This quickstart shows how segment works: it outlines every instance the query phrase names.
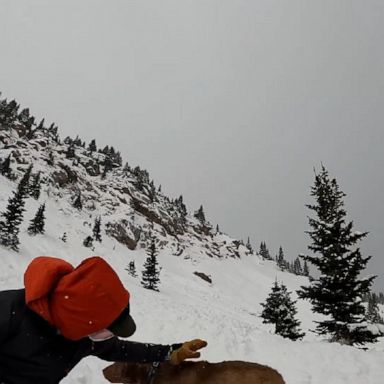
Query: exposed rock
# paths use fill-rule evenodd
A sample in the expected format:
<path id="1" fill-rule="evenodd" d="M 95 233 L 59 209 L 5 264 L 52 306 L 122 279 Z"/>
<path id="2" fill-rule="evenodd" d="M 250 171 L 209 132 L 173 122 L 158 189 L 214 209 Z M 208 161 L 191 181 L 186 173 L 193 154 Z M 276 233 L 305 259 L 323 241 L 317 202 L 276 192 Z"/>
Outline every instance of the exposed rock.
<path id="1" fill-rule="evenodd" d="M 195 271 L 194 274 L 199 277 L 205 281 L 209 283 L 212 283 L 212 279 L 211 276 L 204 274 L 206 273 L 200 272 Z"/>
<path id="2" fill-rule="evenodd" d="M 127 230 L 123 224 L 119 223 L 108 223 L 106 226 L 106 234 L 114 238 L 119 242 L 125 245 L 131 250 L 132 250 L 136 249 L 138 241 L 140 237 L 140 233 L 133 236 L 129 236 Z"/>

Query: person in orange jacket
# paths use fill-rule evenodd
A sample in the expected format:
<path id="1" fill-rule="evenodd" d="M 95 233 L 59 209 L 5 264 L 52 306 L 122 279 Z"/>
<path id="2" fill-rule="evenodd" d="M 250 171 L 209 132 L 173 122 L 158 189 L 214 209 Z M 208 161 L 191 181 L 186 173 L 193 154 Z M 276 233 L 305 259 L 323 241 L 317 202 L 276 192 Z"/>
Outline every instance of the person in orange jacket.
<path id="1" fill-rule="evenodd" d="M 55 384 L 60 382 L 83 357 L 93 355 L 107 361 L 156 362 L 170 361 L 171 364 L 180 364 L 183 360 L 200 356 L 199 349 L 207 345 L 205 341 L 196 339 L 189 342 L 167 345 L 141 343 L 118 339 L 121 337 L 129 337 L 136 331 L 136 325 L 129 312 L 129 293 L 124 287 L 116 273 L 108 263 L 100 257 L 93 257 L 86 259 L 76 268 L 62 259 L 44 256 L 35 258 L 28 267 L 24 276 L 24 289 L 0 291 L 0 384 Z"/>

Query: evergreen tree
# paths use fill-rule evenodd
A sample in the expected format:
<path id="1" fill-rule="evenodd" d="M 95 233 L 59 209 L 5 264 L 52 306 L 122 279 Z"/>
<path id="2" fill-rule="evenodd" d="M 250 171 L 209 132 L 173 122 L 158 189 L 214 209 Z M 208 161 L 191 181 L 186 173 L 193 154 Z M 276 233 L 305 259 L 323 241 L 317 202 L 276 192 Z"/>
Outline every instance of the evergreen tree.
<path id="1" fill-rule="evenodd" d="M 20 191 L 23 198 L 25 198 L 30 195 L 30 180 L 32 168 L 34 166 L 30 165 L 25 172 L 19 183 L 18 188 Z"/>
<path id="2" fill-rule="evenodd" d="M 130 261 L 127 269 L 125 270 L 127 270 L 129 275 L 135 278 L 137 277 L 136 269 L 135 264 L 135 262 L 134 261 Z"/>
<path id="3" fill-rule="evenodd" d="M 248 237 L 246 245 L 246 248 L 250 251 L 248 252 L 253 253 L 253 248 L 250 242 L 250 238 Z"/>
<path id="4" fill-rule="evenodd" d="M 309 277 L 309 269 L 306 259 L 304 262 L 303 271 L 303 275 Z"/>
<path id="5" fill-rule="evenodd" d="M 205 215 L 204 210 L 202 204 L 199 209 L 194 213 L 194 217 L 198 219 L 201 224 L 204 225 L 205 223 Z"/>
<path id="6" fill-rule="evenodd" d="M 355 244 L 367 235 L 367 232 L 352 232 L 353 222 L 346 223 L 345 219 L 346 213 L 343 200 L 345 194 L 340 190 L 336 179 L 330 179 L 327 171 L 323 166 L 320 174 L 315 174 L 315 182 L 310 194 L 316 199 L 316 204 L 306 206 L 315 213 L 317 218 L 309 218 L 310 231 L 307 231 L 312 241 L 308 248 L 316 255 L 312 256 L 301 256 L 304 260 L 309 261 L 316 266 L 320 274 L 318 278 L 312 280 L 309 286 L 304 286 L 298 291 L 299 297 L 310 300 L 314 311 L 328 316 L 326 320 L 319 321 L 316 330 L 319 335 L 331 335 L 331 340 L 351 345 L 373 341 L 377 338 L 369 332 L 364 324 L 365 318 L 365 309 L 361 299 L 369 290 L 375 276 L 364 278 L 360 277 L 361 272 L 365 269 L 370 257 L 364 258 Z"/>
<path id="7" fill-rule="evenodd" d="M 93 229 L 93 238 L 97 241 L 102 242 L 101 233 L 101 216 L 100 216 L 96 218 L 95 221 Z"/>
<path id="8" fill-rule="evenodd" d="M 380 315 L 380 313 L 378 305 L 378 299 L 377 294 L 373 293 L 368 295 L 368 303 L 366 313 L 366 319 L 372 323 L 383 323 L 383 319 Z"/>
<path id="9" fill-rule="evenodd" d="M 11 166 L 10 168 L 11 160 L 11 155 L 10 155 L 1 163 L 0 168 L 0 173 L 8 178 L 11 176 Z"/>
<path id="10" fill-rule="evenodd" d="M 7 207 L 5 212 L 1 214 L 2 219 L 0 222 L 0 244 L 8 247 L 18 252 L 19 239 L 18 235 L 19 235 L 20 226 L 22 222 L 25 203 L 25 197 L 21 189 L 17 187 L 17 189 L 14 193 L 13 197 L 9 198 Z"/>
<path id="11" fill-rule="evenodd" d="M 156 241 L 155 237 L 151 235 L 151 241 L 149 246 L 147 250 L 147 258 L 144 264 L 144 268 L 142 274 L 142 279 L 141 283 L 144 288 L 152 290 L 159 291 L 158 286 L 160 282 L 159 276 L 160 272 L 158 265 L 157 257 L 158 253 L 156 245 Z"/>
<path id="12" fill-rule="evenodd" d="M 40 122 L 38 126 L 37 125 L 37 130 L 43 130 L 44 128 L 45 119 L 43 118 Z"/>
<path id="13" fill-rule="evenodd" d="M 44 213 L 45 209 L 45 204 L 42 204 L 38 209 L 38 210 L 35 216 L 31 221 L 30 225 L 28 228 L 28 233 L 31 235 L 42 234 L 44 233 L 45 219 Z"/>
<path id="14" fill-rule="evenodd" d="M 297 275 L 303 275 L 303 271 L 300 260 L 298 257 L 294 260 L 293 265 L 293 273 Z"/>
<path id="15" fill-rule="evenodd" d="M 88 149 L 92 154 L 92 152 L 96 152 L 97 150 L 96 142 L 94 138 L 90 143 L 88 147 Z"/>
<path id="16" fill-rule="evenodd" d="M 25 200 L 29 193 L 29 180 L 32 169 L 32 165 L 30 165 L 19 182 L 16 192 L 14 192 L 14 196 L 8 200 L 8 205 L 5 212 L 0 215 L 4 218 L 0 222 L 0 244 L 4 245 L 16 251 L 18 251 L 20 226 L 23 219 L 23 213 L 25 210 Z"/>
<path id="17" fill-rule="evenodd" d="M 71 143 L 67 148 L 66 154 L 65 154 L 67 159 L 70 159 L 75 158 L 75 150 L 74 143 Z"/>
<path id="18" fill-rule="evenodd" d="M 130 173 L 131 171 L 130 167 L 128 163 L 129 162 L 126 162 L 123 168 L 123 171 L 126 175 Z"/>
<path id="19" fill-rule="evenodd" d="M 62 237 L 61 238 L 62 241 L 65 242 L 67 241 L 67 234 L 68 233 L 64 232 Z"/>
<path id="20" fill-rule="evenodd" d="M 73 203 L 73 207 L 74 207 L 80 211 L 81 211 L 83 206 L 82 203 L 81 194 L 79 193 L 75 199 Z"/>
<path id="21" fill-rule="evenodd" d="M 90 236 L 88 236 L 84 239 L 83 244 L 84 246 L 88 248 L 92 248 L 93 244 L 93 238 Z"/>
<path id="22" fill-rule="evenodd" d="M 40 178 L 41 172 L 38 172 L 34 177 L 32 182 L 30 186 L 30 196 L 37 200 L 39 199 L 41 191 L 41 180 Z"/>
<path id="23" fill-rule="evenodd" d="M 110 172 L 113 168 L 113 163 L 110 157 L 108 156 L 106 156 L 104 165 L 104 169 L 101 178 L 104 180 L 108 172 Z"/>
<path id="24" fill-rule="evenodd" d="M 269 250 L 267 247 L 265 242 L 261 242 L 260 247 L 258 254 L 263 258 L 268 260 L 272 260 L 272 256 L 271 258 Z"/>
<path id="25" fill-rule="evenodd" d="M 55 162 L 54 154 L 53 153 L 51 149 L 48 153 L 48 159 L 46 160 L 48 165 L 53 166 Z"/>
<path id="26" fill-rule="evenodd" d="M 295 319 L 297 311 L 295 305 L 296 302 L 291 300 L 289 292 L 284 284 L 279 285 L 276 280 L 271 292 L 267 298 L 265 303 L 261 303 L 263 309 L 261 316 L 263 319 L 263 323 L 270 323 L 275 325 L 275 333 L 287 338 L 294 340 L 301 339 L 304 335 L 299 328 L 300 322 Z"/>
<path id="27" fill-rule="evenodd" d="M 281 245 L 279 248 L 279 252 L 276 259 L 277 260 L 277 264 L 281 270 L 286 270 L 287 268 L 287 263 L 285 259 L 284 254 L 282 247 Z"/>

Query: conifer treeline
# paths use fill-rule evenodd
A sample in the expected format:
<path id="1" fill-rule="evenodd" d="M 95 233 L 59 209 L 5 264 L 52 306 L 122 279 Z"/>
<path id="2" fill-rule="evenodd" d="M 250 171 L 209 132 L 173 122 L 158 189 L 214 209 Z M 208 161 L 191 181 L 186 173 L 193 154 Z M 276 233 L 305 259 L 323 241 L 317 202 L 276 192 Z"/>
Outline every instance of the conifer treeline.
<path id="1" fill-rule="evenodd" d="M 120 152 L 113 147 L 108 145 L 103 148 L 98 148 L 96 140 L 92 139 L 88 145 L 77 135 L 74 139 L 68 136 L 61 142 L 58 132 L 58 127 L 53 123 L 47 128 L 44 118 L 37 124 L 34 117 L 30 115 L 28 107 L 20 111 L 20 105 L 14 100 L 9 102 L 0 97 L 0 130 L 10 131 L 15 129 L 20 137 L 29 141 L 45 135 L 55 143 L 65 147 L 64 154 L 66 158 L 71 160 L 73 165 L 83 165 L 88 173 L 92 176 L 99 176 L 105 180 L 115 169 L 120 174 L 128 177 L 137 190 L 147 196 L 152 203 L 163 201 L 169 214 L 169 222 L 164 226 L 169 233 L 173 235 L 184 234 L 187 227 L 187 209 L 181 196 L 175 200 L 161 194 L 161 186 L 156 188 L 153 180 L 151 180 L 148 171 L 137 166 L 132 169 L 127 162 L 123 167 L 123 160 Z M 12 152 L 0 163 L 0 173 L 12 180 L 16 180 L 16 176 L 11 170 Z M 47 156 L 44 160 L 51 166 L 55 166 L 57 159 L 57 153 L 48 145 L 46 149 Z M 81 211 L 83 207 L 83 199 L 80 193 L 72 197 L 72 204 Z M 67 164 L 62 165 L 68 176 L 68 182 L 72 183 L 77 181 L 76 175 Z M 198 230 L 204 233 L 211 233 L 211 227 L 204 217 L 204 222 Z M 139 201 L 131 201 L 136 210 Z M 40 175 L 36 175 L 36 183 L 39 183 Z M 35 199 L 39 197 L 37 190 Z"/>

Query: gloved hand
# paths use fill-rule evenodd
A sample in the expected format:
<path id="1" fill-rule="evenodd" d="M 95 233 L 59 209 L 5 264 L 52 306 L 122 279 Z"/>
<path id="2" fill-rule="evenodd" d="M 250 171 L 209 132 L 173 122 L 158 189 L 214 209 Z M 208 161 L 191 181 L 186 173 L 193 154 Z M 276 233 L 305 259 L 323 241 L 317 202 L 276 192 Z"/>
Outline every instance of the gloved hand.
<path id="1" fill-rule="evenodd" d="M 196 352 L 198 350 L 206 346 L 207 346 L 207 342 L 203 340 L 199 339 L 194 339 L 194 340 L 183 343 L 181 347 L 171 353 L 170 359 L 170 363 L 173 365 L 177 365 L 184 361 L 185 359 L 192 358 L 196 358 L 200 357 L 200 352 Z"/>

